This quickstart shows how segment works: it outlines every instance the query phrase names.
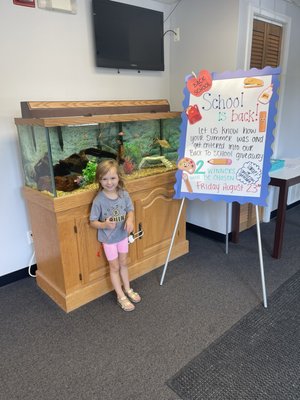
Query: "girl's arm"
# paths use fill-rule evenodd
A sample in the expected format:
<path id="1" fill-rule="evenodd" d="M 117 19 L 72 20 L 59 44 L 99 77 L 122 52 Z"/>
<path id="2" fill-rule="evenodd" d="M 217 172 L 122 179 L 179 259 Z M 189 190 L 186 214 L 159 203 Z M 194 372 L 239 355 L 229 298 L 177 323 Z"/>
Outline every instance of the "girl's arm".
<path id="1" fill-rule="evenodd" d="M 90 221 L 90 226 L 96 229 L 104 229 L 103 227 L 104 223 L 99 221 Z"/>
<path id="2" fill-rule="evenodd" d="M 90 226 L 96 229 L 115 229 L 116 225 L 116 222 L 112 221 L 109 218 L 102 222 L 98 221 L 90 221 Z"/>
<path id="3" fill-rule="evenodd" d="M 127 214 L 124 228 L 127 232 L 128 234 L 134 231 L 134 211 L 129 211 Z"/>

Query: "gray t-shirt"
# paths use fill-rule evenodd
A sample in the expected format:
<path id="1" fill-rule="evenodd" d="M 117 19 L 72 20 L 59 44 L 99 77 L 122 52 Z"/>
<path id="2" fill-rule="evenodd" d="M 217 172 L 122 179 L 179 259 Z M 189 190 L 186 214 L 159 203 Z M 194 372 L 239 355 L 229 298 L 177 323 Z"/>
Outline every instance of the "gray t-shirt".
<path id="1" fill-rule="evenodd" d="M 104 222 L 108 218 L 110 218 L 117 223 L 115 229 L 112 230 L 108 229 L 98 229 L 98 239 L 100 242 L 109 244 L 116 243 L 128 237 L 128 234 L 124 227 L 127 213 L 134 210 L 133 204 L 129 195 L 127 191 L 119 190 L 119 196 L 115 199 L 110 199 L 105 195 L 103 191 L 99 191 L 93 201 L 90 216 L 90 221 L 98 221 Z"/>

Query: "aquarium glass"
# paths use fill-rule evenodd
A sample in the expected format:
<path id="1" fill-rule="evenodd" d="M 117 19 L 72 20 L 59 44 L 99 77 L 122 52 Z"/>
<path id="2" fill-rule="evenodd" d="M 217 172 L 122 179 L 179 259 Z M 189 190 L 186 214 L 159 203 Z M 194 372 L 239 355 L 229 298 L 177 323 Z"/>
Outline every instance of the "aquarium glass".
<path id="1" fill-rule="evenodd" d="M 47 128 L 43 127 L 19 125 L 18 128 L 26 185 L 41 191 L 49 192 L 54 196 L 72 192 L 78 189 L 86 188 L 87 184 L 91 182 L 86 173 L 91 171 L 101 160 L 108 158 L 115 158 L 123 168 L 128 179 L 136 179 L 144 176 L 153 175 L 169 170 L 176 169 L 177 153 L 179 142 L 181 118 L 155 120 L 133 121 L 122 123 L 115 122 L 109 123 L 75 125 L 65 126 L 58 126 Z"/>
<path id="2" fill-rule="evenodd" d="M 45 190 L 54 195 L 56 194 L 53 180 L 51 154 L 51 150 L 49 147 L 47 128 L 38 126 L 18 125 L 18 131 L 24 175 L 25 185 L 38 190 Z"/>

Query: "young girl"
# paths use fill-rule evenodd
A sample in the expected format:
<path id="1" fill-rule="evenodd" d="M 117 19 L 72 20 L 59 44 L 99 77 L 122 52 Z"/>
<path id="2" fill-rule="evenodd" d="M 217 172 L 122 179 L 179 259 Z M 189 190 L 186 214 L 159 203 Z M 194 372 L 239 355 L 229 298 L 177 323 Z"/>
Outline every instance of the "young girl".
<path id="1" fill-rule="evenodd" d="M 124 311 L 133 311 L 136 306 L 132 303 L 137 303 L 141 301 L 141 297 L 138 293 L 133 291 L 130 287 L 127 264 L 128 242 L 128 236 L 134 229 L 134 213 L 133 204 L 128 193 L 124 188 L 124 182 L 122 173 L 118 164 L 115 160 L 110 159 L 102 162 L 97 166 L 96 175 L 96 181 L 99 185 L 99 191 L 93 202 L 90 217 L 90 225 L 94 228 L 98 229 L 98 239 L 103 245 L 104 251 L 109 264 L 111 281 L 117 295 L 117 299 L 118 303 Z"/>

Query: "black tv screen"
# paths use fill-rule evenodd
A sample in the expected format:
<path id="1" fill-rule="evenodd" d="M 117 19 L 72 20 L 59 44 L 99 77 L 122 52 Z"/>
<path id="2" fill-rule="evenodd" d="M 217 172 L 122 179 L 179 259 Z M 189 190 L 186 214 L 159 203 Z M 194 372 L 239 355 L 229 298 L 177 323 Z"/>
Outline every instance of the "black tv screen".
<path id="1" fill-rule="evenodd" d="M 100 67 L 123 69 L 149 70 L 164 71 L 164 54 L 163 31 L 163 13 L 158 11 L 130 5 L 108 0 L 92 0 L 93 22 L 95 39 L 96 65 Z"/>

